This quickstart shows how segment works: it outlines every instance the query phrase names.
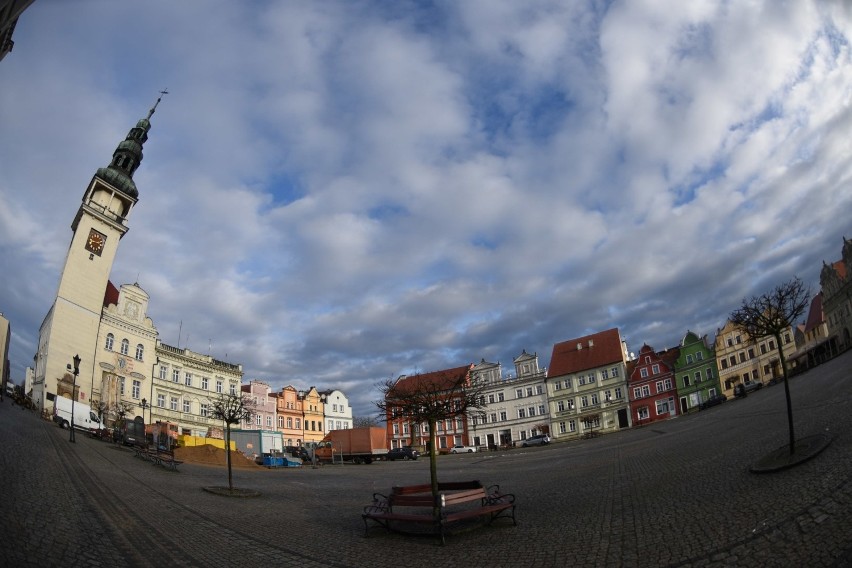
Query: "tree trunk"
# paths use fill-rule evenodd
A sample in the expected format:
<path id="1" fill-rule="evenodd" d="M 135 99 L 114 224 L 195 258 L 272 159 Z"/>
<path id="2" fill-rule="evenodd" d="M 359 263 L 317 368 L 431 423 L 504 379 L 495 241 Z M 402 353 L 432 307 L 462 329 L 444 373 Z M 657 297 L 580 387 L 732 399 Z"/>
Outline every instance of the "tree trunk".
<path id="1" fill-rule="evenodd" d="M 785 356 L 784 356 L 780 333 L 776 333 L 775 337 L 777 344 L 784 384 L 787 409 L 787 413 L 789 436 L 789 449 L 791 456 L 795 451 L 795 440 L 793 416 L 792 407 Z"/>
<path id="2" fill-rule="evenodd" d="M 226 447 L 226 459 L 228 475 L 228 483 L 229 491 L 233 491 L 232 474 L 231 464 L 230 441 L 230 424 L 226 422 L 226 429 L 225 427 L 226 435 L 225 441 Z"/>
<path id="3" fill-rule="evenodd" d="M 433 500 L 433 515 L 437 520 L 440 515 L 440 509 L 438 501 L 439 497 L 439 490 L 437 472 L 437 451 L 436 444 L 437 440 L 436 431 L 437 422 L 434 418 L 429 420 L 430 438 L 429 450 L 430 456 L 430 476 Z"/>

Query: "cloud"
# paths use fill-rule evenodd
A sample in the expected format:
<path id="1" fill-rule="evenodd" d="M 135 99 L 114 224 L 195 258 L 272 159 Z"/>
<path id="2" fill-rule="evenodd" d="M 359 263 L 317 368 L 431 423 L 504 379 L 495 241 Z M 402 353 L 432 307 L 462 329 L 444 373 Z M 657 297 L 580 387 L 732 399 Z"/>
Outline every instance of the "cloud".
<path id="1" fill-rule="evenodd" d="M 169 91 L 157 109 L 136 181 L 141 194 L 113 269 L 114 283 L 138 282 L 151 296 L 150 312 L 163 340 L 244 365 L 246 379 L 344 390 L 359 415 L 374 412 L 375 382 L 401 374 L 452 367 L 484 358 L 506 366 L 523 350 L 538 352 L 544 367 L 554 343 L 617 325 L 630 345 L 673 346 L 689 330 L 711 336 L 741 299 L 796 274 L 815 284 L 822 261 L 837 258 L 849 216 L 850 44 L 852 15 L 844 2 L 732 5 L 724 2 L 522 3 L 486 1 L 443 4 L 265 3 L 257 5 L 150 2 L 143 7 L 104 2 L 83 4 L 33 3 L 15 30 L 16 49 L 0 65 L 0 269 L 7 277 L 0 289 L 0 310 L 12 321 L 12 378 L 19 382 L 32 359 L 39 326 L 51 303 L 71 234 L 69 228 L 87 182 L 165 87 Z"/>

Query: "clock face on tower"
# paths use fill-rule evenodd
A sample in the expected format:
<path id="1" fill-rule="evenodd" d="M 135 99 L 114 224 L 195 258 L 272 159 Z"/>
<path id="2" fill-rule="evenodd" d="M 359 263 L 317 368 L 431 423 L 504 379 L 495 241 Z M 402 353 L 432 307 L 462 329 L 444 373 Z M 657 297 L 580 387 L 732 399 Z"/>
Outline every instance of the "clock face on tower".
<path id="1" fill-rule="evenodd" d="M 106 235 L 103 234 L 92 228 L 85 244 L 85 249 L 100 256 L 105 245 Z"/>

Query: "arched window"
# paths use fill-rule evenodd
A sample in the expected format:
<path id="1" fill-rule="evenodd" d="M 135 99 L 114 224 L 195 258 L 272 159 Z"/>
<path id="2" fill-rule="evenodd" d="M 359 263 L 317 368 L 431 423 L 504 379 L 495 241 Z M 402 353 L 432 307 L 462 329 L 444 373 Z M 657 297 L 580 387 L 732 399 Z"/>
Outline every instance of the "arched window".
<path id="1" fill-rule="evenodd" d="M 112 333 L 108 333 L 106 337 L 105 345 L 105 349 L 109 351 L 113 351 L 114 341 L 114 336 Z"/>
<path id="2" fill-rule="evenodd" d="M 144 346 L 142 344 L 138 344 L 136 347 L 136 352 L 135 359 L 139 361 L 143 361 L 144 350 Z"/>
<path id="3" fill-rule="evenodd" d="M 122 355 L 128 355 L 129 351 L 129 342 L 126 338 L 122 340 L 121 345 L 121 349 L 120 351 Z"/>

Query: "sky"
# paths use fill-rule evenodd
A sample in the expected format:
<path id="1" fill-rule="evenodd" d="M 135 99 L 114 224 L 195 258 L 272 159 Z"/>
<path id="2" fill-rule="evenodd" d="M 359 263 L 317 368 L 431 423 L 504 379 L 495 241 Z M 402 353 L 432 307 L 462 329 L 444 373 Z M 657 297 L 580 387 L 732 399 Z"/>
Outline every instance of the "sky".
<path id="1" fill-rule="evenodd" d="M 156 0 L 141 2 L 36 0 L 17 22 L 14 50 L 0 63 L 0 310 L 11 324 L 11 379 L 20 385 L 37 349 L 38 329 L 53 301 L 72 232 L 70 226 L 90 179 L 164 89 L 135 179 L 140 194 L 112 271 L 113 284 L 138 283 L 150 296 L 149 312 L 163 342 L 244 366 L 244 380 L 344 391 L 357 416 L 375 415 L 380 381 L 485 361 L 500 362 L 506 375 L 521 352 L 536 353 L 546 369 L 554 344 L 617 326 L 633 353 L 646 343 L 658 350 L 677 345 L 689 330 L 712 338 L 741 301 L 798 276 L 818 293 L 821 264 L 839 259 L 844 236 L 852 239 L 852 107 L 852 8 L 843 2 L 590 1 L 292 1 Z"/>

